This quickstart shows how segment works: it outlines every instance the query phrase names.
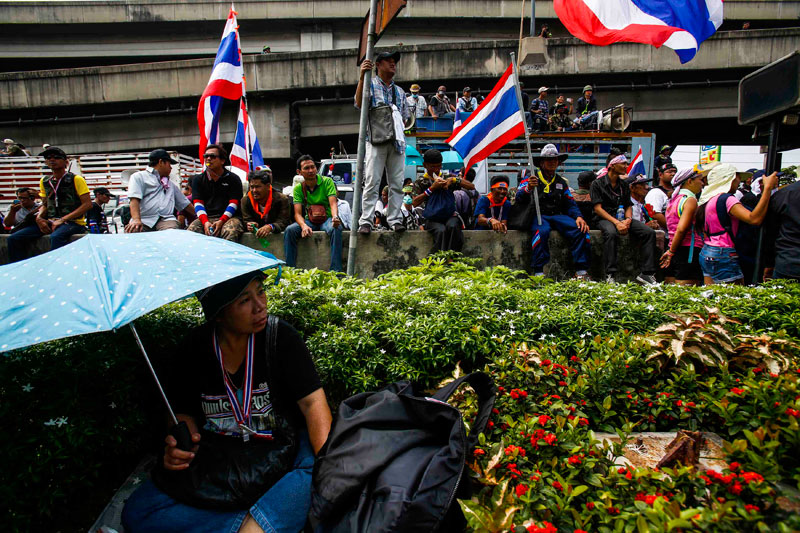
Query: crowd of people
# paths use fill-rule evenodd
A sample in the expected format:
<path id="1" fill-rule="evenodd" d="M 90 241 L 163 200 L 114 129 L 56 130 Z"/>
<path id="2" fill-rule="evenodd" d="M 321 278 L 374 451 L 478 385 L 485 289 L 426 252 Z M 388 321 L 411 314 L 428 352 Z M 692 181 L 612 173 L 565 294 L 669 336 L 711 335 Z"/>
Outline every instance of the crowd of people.
<path id="1" fill-rule="evenodd" d="M 432 149 L 423 154 L 424 173 L 414 181 L 405 177 L 404 120 L 424 106 L 441 116 L 453 110 L 443 91 L 429 102 L 409 96 L 393 82 L 400 54 L 385 52 L 362 63 L 354 104 L 360 108 L 365 73 L 376 67 L 368 92 L 370 125 L 366 147 L 364 187 L 359 221 L 351 220 L 350 205 L 339 198 L 333 179 L 320 175 L 314 158 L 305 154 L 297 160 L 297 175 L 287 194 L 273 186 L 273 172 L 265 165 L 247 175 L 247 194 L 239 177 L 227 170 L 228 154 L 222 145 L 210 144 L 203 153 L 204 170 L 181 188 L 169 181 L 174 161 L 164 148 L 150 152 L 148 168 L 131 175 L 128 187 L 129 211 L 125 232 L 184 229 L 237 242 L 246 231 L 263 242 L 282 233 L 286 264 L 296 266 L 299 241 L 323 230 L 330 239 L 330 271 L 342 271 L 342 231 L 351 227 L 366 236 L 376 229 L 400 233 L 412 228 L 427 231 L 433 236 L 433 250 L 463 250 L 465 229 L 493 231 L 506 237 L 509 229 L 530 231 L 531 272 L 542 277 L 550 260 L 549 235 L 555 230 L 568 242 L 576 278 L 588 279 L 592 259 L 590 229 L 601 231 L 605 281 L 617 280 L 619 237 L 627 235 L 639 250 L 641 272 L 635 278 L 640 284 L 655 284 L 657 279 L 684 284 L 750 282 L 755 277 L 757 227 L 765 224 L 764 261 L 767 276 L 800 278 L 800 220 L 797 182 L 776 191 L 777 177 L 763 172 L 741 173 L 729 164 L 679 169 L 671 162 L 671 146 L 662 146 L 657 157 L 656 187 L 645 175 L 627 176 L 628 158 L 613 148 L 600 172 L 582 171 L 574 191 L 557 169 L 569 157 L 550 143 L 535 157 L 533 173 L 524 171 L 515 190 L 508 175 L 493 176 L 487 196 L 476 192 L 474 170 L 455 176 L 442 169 L 442 153 Z M 51 250 L 67 244 L 74 234 L 109 232 L 104 206 L 114 195 L 104 187 L 95 188 L 93 201 L 84 178 L 67 171 L 67 154 L 56 146 L 39 153 L 52 173 L 41 180 L 39 189 L 21 188 L 2 225 L 11 233 L 7 241 L 11 263 L 29 256 L 28 242 L 50 234 Z M 544 86 L 530 106 L 534 121 L 548 115 L 547 90 Z M 579 117 L 596 109 L 590 86 L 577 103 Z M 656 247 L 657 230 L 667 233 L 667 249 L 659 258 Z M 474 109 L 478 102 L 466 92 L 456 105 Z M 384 174 L 388 185 L 379 190 Z"/>

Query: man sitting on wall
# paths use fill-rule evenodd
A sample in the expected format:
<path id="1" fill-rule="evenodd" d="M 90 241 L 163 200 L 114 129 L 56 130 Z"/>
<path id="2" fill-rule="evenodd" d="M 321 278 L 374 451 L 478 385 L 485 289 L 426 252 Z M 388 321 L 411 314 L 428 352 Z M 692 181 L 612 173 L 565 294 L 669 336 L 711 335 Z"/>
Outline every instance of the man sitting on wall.
<path id="1" fill-rule="evenodd" d="M 297 161 L 297 173 L 303 177 L 303 182 L 295 185 L 293 193 L 294 207 L 294 222 L 285 230 L 284 243 L 285 261 L 288 266 L 296 267 L 297 257 L 297 243 L 300 238 L 306 238 L 312 236 L 313 232 L 321 230 L 327 233 L 330 239 L 330 271 L 342 271 L 342 227 L 338 212 L 337 190 L 332 178 L 320 176 L 317 172 L 317 167 L 311 155 L 303 155 Z"/>
<path id="2" fill-rule="evenodd" d="M 197 219 L 190 224 L 188 229 L 195 232 L 218 237 L 231 241 L 237 242 L 244 230 L 239 207 L 243 194 L 241 179 L 224 167 L 228 154 L 221 145 L 213 144 L 206 147 L 203 157 L 206 167 L 204 172 L 193 177 L 191 181 L 192 187 L 192 200 Z"/>
<path id="3" fill-rule="evenodd" d="M 475 208 L 474 214 L 476 230 L 492 230 L 498 233 L 506 234 L 508 230 L 507 225 L 511 202 L 507 198 L 509 183 L 508 176 L 497 175 L 491 178 L 489 194 L 480 197 Z"/>
<path id="4" fill-rule="evenodd" d="M 266 238 L 270 235 L 282 232 L 291 224 L 291 212 L 292 208 L 290 199 L 272 186 L 272 171 L 267 167 L 262 167 L 248 174 L 249 192 L 242 198 L 241 207 L 244 223 L 250 233 L 255 229 L 257 238 Z"/>
<path id="5" fill-rule="evenodd" d="M 546 144 L 538 157 L 534 157 L 534 163 L 537 167 L 525 186 L 518 189 L 515 202 L 520 203 L 534 202 L 531 195 L 535 192 L 538 196 L 541 215 L 541 226 L 535 217 L 531 228 L 532 235 L 532 249 L 531 266 L 535 276 L 543 276 L 545 266 L 550 262 L 549 239 L 551 229 L 560 232 L 570 246 L 577 279 L 587 279 L 591 248 L 588 225 L 584 220 L 569 188 L 568 181 L 555 172 L 559 166 L 569 155 L 559 152 L 553 144 Z"/>

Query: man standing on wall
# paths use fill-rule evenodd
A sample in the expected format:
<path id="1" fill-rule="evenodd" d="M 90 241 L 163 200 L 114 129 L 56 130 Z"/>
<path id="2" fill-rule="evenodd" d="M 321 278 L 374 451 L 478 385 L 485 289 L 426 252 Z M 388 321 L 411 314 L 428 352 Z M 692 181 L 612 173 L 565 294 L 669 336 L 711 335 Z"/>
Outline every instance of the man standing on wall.
<path id="1" fill-rule="evenodd" d="M 389 201 L 387 213 L 388 225 L 396 232 L 405 231 L 401 210 L 403 195 L 402 191 L 405 165 L 405 139 L 403 131 L 403 124 L 410 116 L 405 92 L 393 82 L 396 71 L 396 65 L 400 58 L 400 52 L 382 52 L 377 55 L 375 62 L 378 74 L 371 78 L 369 109 L 370 109 L 370 125 L 376 122 L 379 115 L 387 116 L 390 111 L 394 129 L 394 135 L 388 135 L 388 140 L 375 138 L 379 131 L 372 131 L 372 127 L 368 128 L 365 159 L 365 179 L 358 233 L 369 234 L 373 226 L 373 216 L 378 198 L 381 180 L 385 169 L 389 188 Z M 362 102 L 364 75 L 374 67 L 372 61 L 366 60 L 361 64 L 359 82 L 355 95 L 355 106 L 360 109 Z"/>

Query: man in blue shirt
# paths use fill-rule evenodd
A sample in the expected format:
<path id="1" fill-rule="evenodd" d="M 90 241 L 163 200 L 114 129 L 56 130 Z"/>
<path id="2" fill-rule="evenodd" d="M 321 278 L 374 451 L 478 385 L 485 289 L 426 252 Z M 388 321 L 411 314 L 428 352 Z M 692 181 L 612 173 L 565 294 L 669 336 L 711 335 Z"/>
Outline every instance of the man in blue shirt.
<path id="1" fill-rule="evenodd" d="M 544 276 L 544 266 L 550 261 L 549 236 L 552 229 L 560 232 L 570 246 L 577 279 L 588 279 L 588 270 L 591 254 L 591 247 L 588 224 L 584 220 L 565 179 L 556 173 L 557 168 L 569 156 L 558 152 L 554 144 L 548 144 L 542 150 L 540 156 L 532 158 L 537 167 L 525 186 L 518 189 L 515 202 L 531 202 L 534 190 L 538 196 L 542 222 L 539 226 L 535 217 L 531 229 L 533 235 L 531 245 L 532 249 L 531 266 L 535 276 Z"/>
<path id="2" fill-rule="evenodd" d="M 403 122 L 409 118 L 410 114 L 405 93 L 393 80 L 396 72 L 396 64 L 400 58 L 400 52 L 381 52 L 375 59 L 377 74 L 371 78 L 370 97 L 370 117 L 375 107 L 391 105 L 394 124 L 395 140 L 374 144 L 369 131 L 366 145 L 365 164 L 365 178 L 358 232 L 362 234 L 370 234 L 373 224 L 373 217 L 379 193 L 381 179 L 385 169 L 389 188 L 389 200 L 387 212 L 387 223 L 396 232 L 406 231 L 401 211 L 403 195 L 402 191 L 405 165 L 405 141 Z M 355 95 L 355 106 L 360 109 L 362 104 L 364 75 L 373 68 L 373 63 L 367 59 L 361 64 L 359 82 Z"/>
<path id="3" fill-rule="evenodd" d="M 477 203 L 474 214 L 476 230 L 492 230 L 498 233 L 507 233 L 507 225 L 510 208 L 510 202 L 507 197 L 509 180 L 507 176 L 498 175 L 491 178 L 490 191 L 486 196 L 480 197 Z"/>

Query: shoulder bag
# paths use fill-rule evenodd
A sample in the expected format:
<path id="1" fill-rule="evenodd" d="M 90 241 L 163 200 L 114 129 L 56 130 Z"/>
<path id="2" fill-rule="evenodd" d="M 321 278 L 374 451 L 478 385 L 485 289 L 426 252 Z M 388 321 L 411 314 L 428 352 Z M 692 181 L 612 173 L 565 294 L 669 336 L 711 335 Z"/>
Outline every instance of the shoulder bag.
<path id="1" fill-rule="evenodd" d="M 306 215 L 309 221 L 314 224 L 323 224 L 328 218 L 327 212 L 324 205 L 316 204 L 309 204 L 308 201 L 306 184 L 303 181 L 302 185 L 302 189 L 304 201 L 304 205 L 306 210 Z M 318 186 L 321 186 L 320 179 L 318 179 Z"/>
<path id="2" fill-rule="evenodd" d="M 368 118 L 368 123 L 370 134 L 370 142 L 374 145 L 383 144 L 396 141 L 392 105 L 383 103 L 369 109 Z M 396 106 L 397 89 L 393 86 L 392 91 L 392 104 Z"/>
<path id="3" fill-rule="evenodd" d="M 173 471 L 165 470 L 160 460 L 152 472 L 152 478 L 157 487 L 177 501 L 197 508 L 223 510 L 247 510 L 273 485 L 292 469 L 298 448 L 298 434 L 286 416 L 278 411 L 278 404 L 274 396 L 274 383 L 270 369 L 271 359 L 275 358 L 278 323 L 278 318 L 270 315 L 267 322 L 265 359 L 273 406 L 274 423 L 272 440 L 252 439 L 246 442 L 239 438 L 219 435 L 204 431 L 195 457 L 187 470 Z"/>

